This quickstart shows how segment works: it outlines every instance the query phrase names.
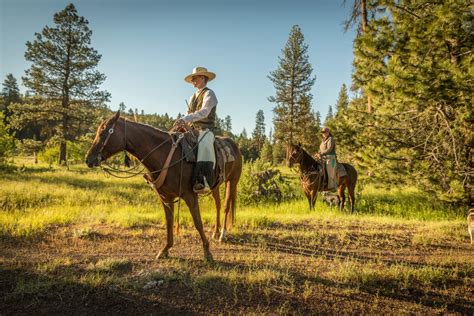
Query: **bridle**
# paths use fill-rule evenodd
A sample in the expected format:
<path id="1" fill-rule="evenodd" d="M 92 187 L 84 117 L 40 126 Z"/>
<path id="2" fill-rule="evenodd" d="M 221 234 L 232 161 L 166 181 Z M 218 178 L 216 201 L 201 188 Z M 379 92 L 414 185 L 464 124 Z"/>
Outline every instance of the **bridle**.
<path id="1" fill-rule="evenodd" d="M 168 133 L 169 137 L 153 148 L 134 166 L 126 170 L 119 169 L 109 164 L 104 160 L 102 160 L 102 152 L 109 141 L 112 135 L 115 131 L 115 126 L 117 121 L 116 120 L 108 130 L 107 134 L 100 148 L 101 148 L 98 154 L 99 165 L 103 171 L 112 176 L 119 178 L 130 178 L 139 175 L 145 174 L 144 170 L 146 169 L 143 164 L 146 159 L 150 157 L 151 154 L 166 144 L 171 141 L 172 145 L 172 148 L 176 148 L 179 142 L 184 138 L 184 134 L 192 131 L 187 131 L 184 133 L 179 134 L 178 138 L 176 141 L 170 133 Z M 176 165 L 192 154 L 204 137 L 201 137 L 196 144 L 187 154 L 183 154 L 181 158 L 160 169 L 148 172 L 148 174 L 155 174 L 168 169 Z M 127 137 L 126 130 L 126 118 L 124 118 L 124 146 L 123 151 L 126 152 Z M 120 176 L 115 173 L 127 174 Z M 137 170 L 141 165 L 141 169 Z"/>
<path id="2" fill-rule="evenodd" d="M 109 141 L 111 136 L 114 132 L 114 129 L 117 121 L 117 119 L 108 130 L 105 138 L 102 142 L 102 144 L 99 151 L 97 155 L 99 157 L 97 157 L 99 164 L 101 163 L 103 154 L 102 153 L 105 147 Z M 101 134 L 101 139 L 103 135 L 104 134 Z M 107 126 L 106 128 L 103 130 L 107 130 Z"/>
<path id="3" fill-rule="evenodd" d="M 303 152 L 304 151 L 300 148 L 299 147 L 298 154 L 294 159 L 293 156 L 293 152 L 290 156 L 289 159 L 290 161 L 293 160 L 295 164 L 296 163 L 300 163 L 302 160 Z"/>

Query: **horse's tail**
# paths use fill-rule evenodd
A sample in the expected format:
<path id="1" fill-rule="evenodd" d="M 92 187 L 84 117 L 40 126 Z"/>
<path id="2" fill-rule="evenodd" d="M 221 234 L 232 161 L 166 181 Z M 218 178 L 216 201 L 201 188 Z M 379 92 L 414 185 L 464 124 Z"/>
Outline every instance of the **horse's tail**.
<path id="1" fill-rule="evenodd" d="M 343 163 L 344 166 L 348 175 L 349 185 L 349 189 L 350 189 L 354 190 L 357 182 L 358 176 L 358 174 L 356 170 L 352 165 L 347 163 Z"/>
<path id="2" fill-rule="evenodd" d="M 234 223 L 236 219 L 237 188 L 240 177 L 241 177 L 243 160 L 242 155 L 238 146 L 232 139 L 226 138 L 225 140 L 230 147 L 232 147 L 235 158 L 228 176 L 226 183 L 226 200 L 229 204 L 225 208 L 230 207 L 229 214 L 229 223 L 231 227 Z"/>
<path id="3" fill-rule="evenodd" d="M 236 203 L 237 187 L 237 183 L 238 182 L 233 179 L 226 181 L 225 189 L 226 211 L 226 215 L 229 214 L 229 219 L 228 217 L 230 227 L 232 227 L 235 221 L 236 217 Z"/>

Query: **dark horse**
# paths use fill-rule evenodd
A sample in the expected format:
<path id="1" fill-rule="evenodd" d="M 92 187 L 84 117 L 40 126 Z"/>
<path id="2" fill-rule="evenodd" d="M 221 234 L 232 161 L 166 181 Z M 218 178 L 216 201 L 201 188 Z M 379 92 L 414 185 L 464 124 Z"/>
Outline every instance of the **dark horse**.
<path id="1" fill-rule="evenodd" d="M 325 190 L 321 171 L 323 167 L 321 163 L 309 155 L 299 144 L 295 145 L 292 144 L 287 147 L 287 162 L 289 167 L 296 163 L 299 164 L 300 178 L 304 191 L 309 203 L 310 209 L 314 209 L 318 192 L 326 191 Z M 340 210 L 343 210 L 345 202 L 345 189 L 348 187 L 350 204 L 350 212 L 354 212 L 355 196 L 355 188 L 357 180 L 357 172 L 353 166 L 347 163 L 343 163 L 348 176 L 338 177 L 338 184 L 337 193 L 339 198 L 340 204 L 339 203 Z"/>
<path id="2" fill-rule="evenodd" d="M 98 167 L 101 162 L 118 153 L 125 150 L 137 158 L 148 170 L 153 180 L 157 179 L 161 172 L 154 172 L 162 169 L 171 150 L 173 142 L 170 134 L 150 126 L 120 118 L 120 111 L 113 116 L 99 125 L 93 143 L 86 156 L 86 162 L 89 167 Z M 199 207 L 197 194 L 193 192 L 192 181 L 193 171 L 195 164 L 184 161 L 181 164 L 182 151 L 179 145 L 172 156 L 167 175 L 161 187 L 156 189 L 165 211 L 167 230 L 167 242 L 163 249 L 158 253 L 157 258 L 166 258 L 169 254 L 169 250 L 173 245 L 173 230 L 174 202 L 176 198 L 181 197 L 189 207 L 195 226 L 199 233 L 203 243 L 205 260 L 213 261 L 209 248 L 209 243 L 204 232 Z M 228 224 L 232 224 L 235 214 L 237 186 L 242 170 L 242 157 L 237 146 L 231 139 L 225 138 L 226 143 L 231 146 L 235 155 L 235 161 L 227 163 L 225 167 L 226 183 L 225 214 L 221 240 L 225 238 Z M 216 185 L 212 193 L 216 201 L 217 213 L 217 219 L 215 235 L 219 234 L 220 224 L 219 213 L 220 205 L 219 189 Z M 180 178 L 182 182 L 180 189 Z"/>

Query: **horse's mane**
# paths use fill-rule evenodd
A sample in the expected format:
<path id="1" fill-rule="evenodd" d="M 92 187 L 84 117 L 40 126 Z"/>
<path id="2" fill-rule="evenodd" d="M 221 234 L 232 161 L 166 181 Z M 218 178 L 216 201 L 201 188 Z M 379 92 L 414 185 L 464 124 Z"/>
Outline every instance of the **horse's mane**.
<path id="1" fill-rule="evenodd" d="M 300 146 L 298 147 L 303 151 L 303 155 L 302 159 L 300 163 L 301 170 L 304 172 L 308 172 L 312 169 L 320 170 L 322 167 L 321 163 L 317 160 L 315 159 Z"/>
<path id="2" fill-rule="evenodd" d="M 123 117 L 118 118 L 121 119 L 123 119 L 125 122 L 125 120 L 129 122 L 130 123 L 136 124 L 147 128 L 150 128 L 156 131 L 169 134 L 169 132 L 165 130 L 163 130 L 154 126 L 147 124 L 135 121 L 133 121 Z"/>
<path id="3" fill-rule="evenodd" d="M 320 162 L 315 159 L 300 146 L 301 151 L 302 149 L 303 155 L 303 159 L 306 159 L 306 162 L 308 162 L 312 165 L 320 165 Z"/>

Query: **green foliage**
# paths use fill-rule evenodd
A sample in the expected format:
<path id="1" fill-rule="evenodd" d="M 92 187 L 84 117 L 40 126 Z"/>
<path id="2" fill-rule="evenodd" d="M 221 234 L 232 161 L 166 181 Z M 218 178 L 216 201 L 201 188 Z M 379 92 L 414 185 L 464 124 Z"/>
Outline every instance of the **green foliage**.
<path id="1" fill-rule="evenodd" d="M 316 121 L 314 115 L 311 110 L 311 102 L 312 96 L 310 92 L 316 78 L 311 76 L 313 69 L 309 62 L 308 49 L 308 45 L 304 43 L 304 37 L 299 26 L 293 26 L 286 44 L 282 51 L 282 55 L 279 59 L 279 65 L 277 70 L 271 72 L 268 78 L 272 81 L 276 91 L 275 96 L 269 97 L 269 101 L 276 103 L 274 110 L 274 134 L 275 140 L 285 143 L 300 142 L 307 147 L 314 147 L 311 136 L 312 130 L 316 128 Z"/>
<path id="2" fill-rule="evenodd" d="M 279 170 L 271 167 L 271 164 L 263 162 L 260 158 L 254 161 L 246 163 L 243 168 L 242 176 L 239 182 L 239 202 L 245 205 L 255 204 L 265 202 L 278 203 L 294 199 L 297 195 L 295 189 L 295 185 L 283 177 Z"/>
<path id="3" fill-rule="evenodd" d="M 248 161 L 252 160 L 256 158 L 256 153 L 254 149 L 255 148 L 252 148 L 251 140 L 247 135 L 246 129 L 244 128 L 240 135 L 236 138 L 236 141 L 243 157 L 244 161 Z"/>
<path id="4" fill-rule="evenodd" d="M 280 141 L 275 140 L 275 141 L 272 147 L 273 161 L 273 165 L 277 166 L 281 164 L 285 161 L 286 157 L 286 149 L 284 144 Z"/>
<path id="5" fill-rule="evenodd" d="M 251 140 L 253 149 L 256 153 L 256 158 L 259 158 L 260 156 L 263 145 L 266 138 L 265 131 L 265 124 L 264 119 L 265 121 L 263 110 L 259 110 L 256 115 L 256 120 L 255 127 L 252 133 L 252 140 Z"/>
<path id="6" fill-rule="evenodd" d="M 0 104 L 0 111 L 3 111 L 5 116 L 3 121 L 6 121 L 11 114 L 9 107 L 9 105 L 13 103 L 17 103 L 21 102 L 21 96 L 16 78 L 10 73 L 6 77 L 5 82 L 4 80 L 2 91 L 0 94 L 2 97 Z"/>
<path id="7" fill-rule="evenodd" d="M 4 113 L 0 111 L 0 164 L 4 162 L 4 160 L 10 153 L 14 146 L 15 145 L 13 136 L 10 135 L 6 126 L 5 127 L 4 118 Z"/>
<path id="8" fill-rule="evenodd" d="M 333 113 L 333 109 L 331 105 L 329 105 L 328 110 L 324 123 L 325 126 L 327 126 L 329 122 L 333 119 L 334 115 Z"/>
<path id="9" fill-rule="evenodd" d="M 345 84 L 343 84 L 340 90 L 339 94 L 338 99 L 335 105 L 335 116 L 336 118 L 341 115 L 342 115 L 348 110 L 349 100 L 348 94 L 347 92 L 347 88 Z"/>
<path id="10" fill-rule="evenodd" d="M 260 158 L 262 161 L 263 162 L 272 164 L 273 162 L 273 150 L 272 145 L 268 139 L 269 138 L 265 138 L 262 148 L 260 156 Z"/>
<path id="11" fill-rule="evenodd" d="M 224 119 L 223 128 L 223 132 L 224 136 L 229 136 L 229 137 L 233 136 L 232 131 L 232 121 L 230 115 L 227 115 Z"/>
<path id="12" fill-rule="evenodd" d="M 38 156 L 38 160 L 42 162 L 46 163 L 50 165 L 57 161 L 57 157 L 59 156 L 59 144 L 53 144 L 55 145 L 46 146 L 43 150 L 39 152 Z"/>
<path id="13" fill-rule="evenodd" d="M 93 136 L 91 135 L 87 135 L 78 138 L 75 142 L 67 142 L 67 159 L 69 164 L 79 164 L 83 163 L 87 152 L 92 142 Z M 60 146 L 59 142 L 52 139 L 49 143 L 44 149 L 39 152 L 38 157 L 40 161 L 51 165 L 57 162 L 57 158 L 59 154 L 60 150 Z"/>
<path id="14" fill-rule="evenodd" d="M 473 60 L 472 48 L 473 44 L 472 29 L 473 14 L 464 1 L 437 2 L 416 0 L 395 2 L 389 1 L 368 2 L 370 9 L 383 10 L 385 14 L 372 16 L 364 32 L 357 37 L 354 44 L 354 61 L 353 88 L 365 92 L 362 96 L 351 101 L 347 110 L 342 116 L 336 113 L 337 119 L 327 121 L 333 130 L 340 149 L 344 151 L 341 156 L 350 161 L 355 161 L 362 172 L 375 181 L 382 181 L 386 184 L 407 182 L 412 183 L 436 195 L 438 199 L 455 203 L 472 201 L 472 147 L 474 143 L 473 114 L 472 110 Z M 373 109 L 370 114 L 366 112 L 367 95 L 371 97 Z"/>
<path id="15" fill-rule="evenodd" d="M 24 85 L 33 91 L 35 95 L 25 100 L 25 104 L 15 104 L 12 108 L 15 117 L 11 123 L 18 129 L 25 128 L 30 122 L 35 122 L 40 125 L 49 138 L 56 137 L 60 143 L 59 162 L 66 162 L 66 156 L 67 141 L 73 141 L 79 136 L 90 130 L 91 126 L 96 126 L 98 119 L 104 107 L 104 102 L 108 100 L 110 96 L 109 92 L 98 90 L 106 77 L 96 69 L 102 56 L 90 46 L 92 33 L 85 18 L 79 16 L 73 4 L 68 4 L 66 8 L 54 15 L 54 26 L 45 26 L 41 33 L 35 33 L 35 41 L 26 43 L 27 49 L 24 57 L 32 64 L 23 79 Z"/>

